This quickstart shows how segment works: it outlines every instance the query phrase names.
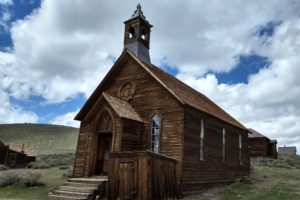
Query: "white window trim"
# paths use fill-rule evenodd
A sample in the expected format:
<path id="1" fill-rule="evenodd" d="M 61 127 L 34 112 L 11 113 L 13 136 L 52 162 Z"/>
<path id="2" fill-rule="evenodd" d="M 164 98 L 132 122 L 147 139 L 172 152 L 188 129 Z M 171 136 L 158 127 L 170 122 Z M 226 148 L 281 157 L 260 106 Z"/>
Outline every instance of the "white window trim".
<path id="1" fill-rule="evenodd" d="M 224 127 L 222 130 L 222 161 L 225 162 L 226 162 L 226 130 Z"/>
<path id="2" fill-rule="evenodd" d="M 150 147 L 151 151 L 158 154 L 160 149 L 160 143 L 161 127 L 161 118 L 158 114 L 154 114 L 151 119 L 151 141 L 150 145 L 151 145 Z M 159 120 L 158 128 L 153 127 L 153 123 L 155 115 L 156 116 L 157 116 Z M 154 142 L 157 143 L 157 148 L 154 149 L 153 147 L 152 149 L 152 145 Z M 153 141 L 152 139 L 154 135 L 158 136 L 157 137 L 157 141 Z M 154 133 L 153 130 L 156 129 L 158 130 L 158 133 L 157 134 L 152 134 Z"/>
<path id="3" fill-rule="evenodd" d="M 241 166 L 242 162 L 242 136 L 243 135 L 239 134 L 239 163 Z"/>
<path id="4" fill-rule="evenodd" d="M 204 136 L 205 132 L 204 125 L 204 120 L 205 119 L 201 118 L 200 123 L 200 140 L 199 142 L 200 146 L 199 144 L 200 149 L 199 150 L 200 156 L 200 160 L 204 161 L 202 160 L 204 160 Z"/>

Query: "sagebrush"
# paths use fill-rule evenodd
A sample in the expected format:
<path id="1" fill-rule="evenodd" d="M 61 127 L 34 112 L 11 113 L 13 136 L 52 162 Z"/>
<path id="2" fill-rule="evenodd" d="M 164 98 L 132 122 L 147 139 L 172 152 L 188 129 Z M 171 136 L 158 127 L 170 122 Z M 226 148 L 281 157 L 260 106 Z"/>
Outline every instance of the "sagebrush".
<path id="1" fill-rule="evenodd" d="M 36 186 L 39 180 L 42 176 L 42 172 L 38 170 L 8 170 L 6 171 L 0 172 L 0 187 L 3 187 L 11 185 L 14 186 L 22 186 L 29 187 Z"/>

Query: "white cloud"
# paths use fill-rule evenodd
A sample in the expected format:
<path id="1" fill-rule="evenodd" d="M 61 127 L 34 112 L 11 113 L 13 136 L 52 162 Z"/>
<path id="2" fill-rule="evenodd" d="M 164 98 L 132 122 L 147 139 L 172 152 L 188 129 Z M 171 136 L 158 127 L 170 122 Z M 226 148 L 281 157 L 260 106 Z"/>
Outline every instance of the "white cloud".
<path id="1" fill-rule="evenodd" d="M 298 56 L 300 48 L 300 18 L 284 22 L 278 26 L 274 34 L 269 40 L 266 46 L 262 46 L 255 51 L 263 56 L 266 56 L 273 63 L 267 68 L 263 68 L 256 74 L 249 76 L 249 84 L 219 84 L 214 74 L 209 74 L 202 78 L 198 78 L 192 75 L 188 76 L 185 74 L 178 74 L 178 78 L 207 95 L 227 111 L 241 121 L 248 127 L 251 127 L 266 135 L 272 139 L 278 139 L 279 145 L 297 145 L 298 150 L 300 150 L 300 100 L 300 71 L 299 67 L 300 63 L 300 57 Z"/>
<path id="2" fill-rule="evenodd" d="M 0 0 L 0 6 L 1 4 L 6 5 L 12 5 L 13 3 L 13 1 L 11 0 Z"/>
<path id="3" fill-rule="evenodd" d="M 9 25 L 8 23 L 11 18 L 11 13 L 8 11 L 4 9 L 2 13 L 0 13 L 0 35 L 2 31 L 1 29 L 3 29 L 4 32 L 8 32 L 9 30 Z"/>
<path id="4" fill-rule="evenodd" d="M 25 111 L 23 109 L 16 105 L 11 104 L 9 100 L 9 95 L 7 91 L 5 91 L 7 80 L 9 78 L 5 73 L 0 73 L 0 110 L 0 123 L 22 123 L 26 122 L 30 123 L 34 123 L 38 121 L 38 117 L 35 113 L 31 112 Z M 10 65 L 14 60 L 15 59 L 13 55 L 2 53 L 0 51 L 0 69 L 2 69 L 4 65 Z"/>
<path id="5" fill-rule="evenodd" d="M 246 124 L 271 137 L 279 139 L 280 144 L 297 144 L 300 150 L 300 137 L 295 137 L 300 131 L 299 125 L 296 121 L 300 118 L 299 91 L 300 80 L 299 55 L 300 45 L 299 36 L 300 30 L 299 15 L 300 5 L 299 1 L 288 0 L 280 2 L 271 0 L 237 1 L 230 0 L 222 2 L 216 1 L 173 1 L 163 0 L 150 2 L 145 0 L 141 2 L 145 16 L 154 25 L 151 35 L 151 56 L 154 63 L 159 65 L 162 59 L 179 71 L 178 77 L 190 85 L 198 89 L 217 102 L 231 114 Z M 133 1 L 127 2 L 119 0 L 107 1 L 89 0 L 85 1 L 75 0 L 44 0 L 40 8 L 24 19 L 16 22 L 12 25 L 11 32 L 14 45 L 10 53 L 5 53 L 5 57 L 13 57 L 12 61 L 6 63 L 2 60 L 0 75 L 4 77 L 1 88 L 7 99 L 9 95 L 19 99 L 24 99 L 31 95 L 38 95 L 43 97 L 47 103 L 59 103 L 74 97 L 79 93 L 83 93 L 88 97 L 113 64 L 113 59 L 119 56 L 123 47 L 123 22 L 130 17 L 137 3 Z M 249 84 L 235 84 L 231 85 L 219 84 L 213 73 L 203 77 L 204 72 L 224 72 L 232 70 L 237 65 L 239 55 L 254 53 L 268 58 L 271 63 L 269 67 L 261 70 L 256 74 L 249 77 Z M 281 22 L 276 28 L 273 36 L 260 38 L 256 34 L 258 30 L 270 22 Z M 74 117 L 67 114 L 52 122 L 65 122 Z"/>
<path id="6" fill-rule="evenodd" d="M 77 110 L 73 112 L 69 112 L 63 115 L 55 117 L 52 121 L 49 122 L 52 124 L 64 125 L 66 126 L 79 127 L 80 123 L 79 121 L 75 121 L 74 118 L 79 111 L 80 110 Z"/>

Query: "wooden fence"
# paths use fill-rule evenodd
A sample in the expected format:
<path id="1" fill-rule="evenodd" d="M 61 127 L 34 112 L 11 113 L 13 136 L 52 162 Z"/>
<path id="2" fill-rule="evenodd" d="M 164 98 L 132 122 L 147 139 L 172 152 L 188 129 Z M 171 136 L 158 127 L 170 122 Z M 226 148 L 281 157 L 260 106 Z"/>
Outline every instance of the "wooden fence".
<path id="1" fill-rule="evenodd" d="M 177 160 L 150 152 L 115 152 L 111 153 L 110 152 L 108 182 L 108 199 L 113 200 L 120 199 L 125 200 L 134 200 L 132 199 L 147 200 L 155 199 L 157 200 L 174 199 L 178 199 L 177 181 L 176 174 L 176 161 Z"/>

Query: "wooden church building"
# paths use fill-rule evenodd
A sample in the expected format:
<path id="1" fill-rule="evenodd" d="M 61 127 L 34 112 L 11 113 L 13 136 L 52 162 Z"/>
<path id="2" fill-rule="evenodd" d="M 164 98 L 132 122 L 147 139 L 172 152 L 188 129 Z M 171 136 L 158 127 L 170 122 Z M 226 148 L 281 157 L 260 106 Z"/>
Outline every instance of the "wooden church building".
<path id="1" fill-rule="evenodd" d="M 144 16 L 139 4 L 132 17 L 125 22 L 124 45 L 124 50 L 111 69 L 87 101 L 75 118 L 81 122 L 73 173 L 73 177 L 89 177 L 97 175 L 108 175 L 108 192 L 111 199 L 163 199 L 162 196 L 176 196 L 180 193 L 185 193 L 199 190 L 203 185 L 235 180 L 248 175 L 249 170 L 248 132 L 246 128 L 207 97 L 152 64 L 149 53 L 151 25 Z"/>

